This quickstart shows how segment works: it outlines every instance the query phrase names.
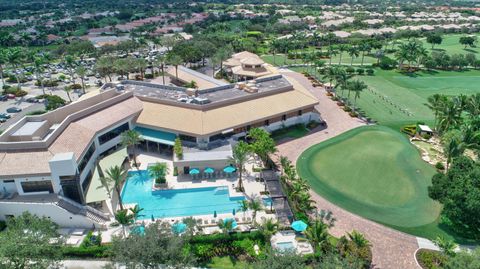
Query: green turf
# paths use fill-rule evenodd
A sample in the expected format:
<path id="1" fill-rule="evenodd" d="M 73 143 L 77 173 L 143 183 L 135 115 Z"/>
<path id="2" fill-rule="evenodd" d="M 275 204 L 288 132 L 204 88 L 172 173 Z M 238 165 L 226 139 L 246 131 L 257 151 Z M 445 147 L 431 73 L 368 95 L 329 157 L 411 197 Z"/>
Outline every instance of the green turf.
<path id="1" fill-rule="evenodd" d="M 213 257 L 211 261 L 208 264 L 204 265 L 207 268 L 214 268 L 229 269 L 243 268 L 247 268 L 251 267 L 246 262 L 240 261 L 232 257 L 227 256 L 225 257 Z"/>
<path id="2" fill-rule="evenodd" d="M 307 149 L 298 159 L 297 168 L 300 175 L 307 180 L 316 192 L 332 202 L 354 213 L 375 221 L 404 230 L 426 225 L 435 222 L 439 215 L 441 206 L 428 197 L 427 188 L 435 172 L 434 168 L 422 161 L 416 148 L 401 134 L 383 126 L 370 126 L 358 128 Z M 420 231 L 415 232 L 419 235 L 425 235 Z"/>

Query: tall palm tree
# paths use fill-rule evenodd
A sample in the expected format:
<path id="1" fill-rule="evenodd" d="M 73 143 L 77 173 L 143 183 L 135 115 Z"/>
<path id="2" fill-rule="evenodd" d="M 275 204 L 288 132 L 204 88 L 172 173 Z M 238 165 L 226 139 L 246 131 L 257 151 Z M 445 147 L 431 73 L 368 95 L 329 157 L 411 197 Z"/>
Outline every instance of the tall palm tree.
<path id="1" fill-rule="evenodd" d="M 73 84 L 75 84 L 75 72 L 77 65 L 74 56 L 70 55 L 66 55 L 64 58 L 64 65 L 65 65 L 70 76 Z"/>
<path id="2" fill-rule="evenodd" d="M 6 85 L 5 84 L 4 75 L 3 77 L 4 66 L 7 62 L 6 53 L 7 55 L 7 50 L 5 49 L 0 49 L 0 78 L 2 82 L 2 86 Z"/>
<path id="3" fill-rule="evenodd" d="M 351 58 L 351 62 L 350 64 L 352 67 L 354 59 L 358 57 L 359 55 L 359 51 L 357 46 L 351 46 L 350 48 L 349 46 L 348 53 Z"/>
<path id="4" fill-rule="evenodd" d="M 339 68 L 335 66 L 330 66 L 328 67 L 327 67 L 323 76 L 322 79 L 328 80 L 331 85 L 332 85 L 335 80 L 339 70 Z"/>
<path id="5" fill-rule="evenodd" d="M 333 57 L 337 55 L 338 54 L 337 50 L 329 50 L 329 64 L 331 67 L 332 63 Z"/>
<path id="6" fill-rule="evenodd" d="M 122 227 L 123 232 L 123 236 L 126 237 L 126 227 L 134 223 L 134 215 L 132 214 L 128 214 L 128 210 L 123 209 L 118 211 L 115 214 L 115 219 Z"/>
<path id="7" fill-rule="evenodd" d="M 434 121 L 434 128 L 437 128 L 437 125 L 439 120 L 439 116 L 444 107 L 446 102 L 447 102 L 447 96 L 439 94 L 435 94 L 431 96 L 430 95 L 427 99 L 427 103 L 425 105 L 433 111 L 435 120 Z"/>
<path id="8" fill-rule="evenodd" d="M 262 209 L 262 205 L 261 201 L 257 198 L 252 198 L 254 199 L 250 199 L 249 203 L 248 201 L 248 206 L 251 211 L 252 209 L 252 213 L 253 225 L 256 225 L 256 218 L 257 212 L 261 210 Z"/>
<path id="9" fill-rule="evenodd" d="M 242 211 L 244 216 L 244 218 L 246 213 L 249 209 L 249 204 L 248 200 L 242 200 L 238 202 L 239 204 L 239 211 Z"/>
<path id="10" fill-rule="evenodd" d="M 221 47 L 223 48 L 219 48 L 213 57 L 217 59 L 215 60 L 218 62 L 220 66 L 219 71 L 222 72 L 223 68 L 223 62 L 229 58 L 231 56 L 232 52 L 231 48 L 229 47 Z"/>
<path id="11" fill-rule="evenodd" d="M 339 52 L 339 61 L 338 65 L 341 65 L 343 53 L 348 50 L 349 47 L 348 46 L 344 44 L 339 44 L 337 48 Z"/>
<path id="12" fill-rule="evenodd" d="M 142 142 L 143 140 L 141 137 L 140 133 L 134 130 L 127 130 L 121 134 L 121 143 L 128 148 L 128 147 L 132 149 L 133 153 L 134 166 L 138 168 L 138 166 L 136 158 L 136 146 Z"/>
<path id="13" fill-rule="evenodd" d="M 328 240 L 328 225 L 319 219 L 316 219 L 307 229 L 305 233 L 305 234 L 312 244 L 314 248 L 318 251 L 323 250 L 330 244 Z"/>
<path id="14" fill-rule="evenodd" d="M 354 92 L 354 113 L 356 109 L 356 104 L 357 98 L 359 98 L 362 91 L 368 88 L 368 87 L 363 81 L 359 80 L 355 80 L 348 83 L 348 85 L 349 93 L 350 91 Z"/>
<path id="15" fill-rule="evenodd" d="M 168 64 L 174 66 L 175 68 L 176 76 L 175 74 L 177 81 L 178 79 L 178 66 L 182 64 L 183 62 L 182 58 L 178 55 L 173 53 L 169 53 L 166 59 Z"/>
<path id="16" fill-rule="evenodd" d="M 165 85 L 165 69 L 164 71 L 165 65 L 165 60 L 166 62 L 165 56 L 161 55 L 157 57 L 154 62 L 155 65 L 158 66 L 161 72 L 163 85 Z"/>
<path id="17" fill-rule="evenodd" d="M 348 85 L 349 80 L 351 77 L 352 76 L 348 74 L 345 69 L 339 69 L 337 73 L 336 74 L 335 79 L 337 83 L 338 84 L 334 86 L 337 88 L 339 86 L 342 91 L 342 99 L 344 96 L 344 90 L 346 90 Z"/>
<path id="18" fill-rule="evenodd" d="M 452 160 L 460 156 L 464 153 L 465 149 L 465 145 L 458 136 L 448 136 L 444 142 L 443 140 L 443 148 L 444 154 L 446 158 L 446 171 L 448 171 L 450 163 L 452 162 Z"/>
<path id="19" fill-rule="evenodd" d="M 42 89 L 42 92 L 44 96 L 46 94 L 44 84 L 44 80 L 43 76 L 44 70 L 45 69 L 43 66 L 46 62 L 44 57 L 41 55 L 38 56 L 34 58 L 33 65 L 34 71 L 36 78 Z"/>
<path id="20" fill-rule="evenodd" d="M 285 172 L 291 169 L 292 167 L 291 161 L 285 156 L 280 156 L 280 162 L 282 169 L 282 174 L 283 174 L 287 173 Z"/>
<path id="21" fill-rule="evenodd" d="M 366 53 L 368 51 L 372 50 L 371 49 L 370 45 L 366 42 L 363 42 L 359 47 L 360 51 L 362 52 L 361 65 L 362 67 L 364 63 L 365 52 Z"/>
<path id="22" fill-rule="evenodd" d="M 354 229 L 351 233 L 347 233 L 348 238 L 352 241 L 357 248 L 361 248 L 368 247 L 371 245 L 369 241 L 364 237 L 364 235 L 355 230 Z"/>
<path id="23" fill-rule="evenodd" d="M 80 65 L 75 69 L 75 71 L 77 75 L 80 79 L 81 81 L 83 95 L 84 94 L 86 93 L 85 81 L 87 72 L 87 70 L 84 66 Z"/>
<path id="24" fill-rule="evenodd" d="M 451 100 L 451 99 L 449 99 L 448 98 L 439 114 L 438 129 L 440 133 L 447 131 L 451 128 L 459 125 L 462 120 L 461 114 L 462 112 L 461 108 L 460 108 L 458 103 Z"/>
<path id="25" fill-rule="evenodd" d="M 104 176 L 100 178 L 102 185 L 106 190 L 109 194 L 110 198 L 112 190 L 115 190 L 116 194 L 117 194 L 120 208 L 122 210 L 124 209 L 123 206 L 121 195 L 121 189 L 124 181 L 126 180 L 128 171 L 124 169 L 124 168 L 117 165 L 115 165 L 104 172 Z"/>
<path id="26" fill-rule="evenodd" d="M 12 69 L 16 70 L 21 64 L 23 60 L 24 56 L 23 51 L 19 48 L 14 47 L 16 48 L 12 48 L 8 49 L 5 55 L 6 62 L 8 62 L 12 68 Z M 16 73 L 18 74 L 15 74 L 16 80 L 17 80 L 18 88 L 20 88 L 20 74 Z"/>
<path id="27" fill-rule="evenodd" d="M 68 86 L 65 86 L 63 89 L 65 93 L 66 93 L 70 103 L 71 102 L 72 102 L 71 96 L 70 94 L 72 90 L 72 87 Z"/>
<path id="28" fill-rule="evenodd" d="M 245 165 L 249 157 L 251 152 L 249 146 L 246 142 L 240 141 L 233 149 L 231 158 L 229 156 L 229 161 L 235 164 L 236 168 L 238 172 L 238 189 L 242 191 L 243 193 L 243 182 L 242 180 L 243 172 L 245 169 Z"/>

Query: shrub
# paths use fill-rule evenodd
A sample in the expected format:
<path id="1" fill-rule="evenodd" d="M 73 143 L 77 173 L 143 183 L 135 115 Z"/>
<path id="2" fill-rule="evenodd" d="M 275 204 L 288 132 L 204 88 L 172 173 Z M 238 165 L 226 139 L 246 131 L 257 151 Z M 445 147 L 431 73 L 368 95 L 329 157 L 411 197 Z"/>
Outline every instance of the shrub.
<path id="1" fill-rule="evenodd" d="M 347 106 L 344 106 L 343 110 L 346 112 L 350 112 L 351 110 L 351 108 Z"/>
<path id="2" fill-rule="evenodd" d="M 150 73 L 149 74 L 145 74 L 144 77 L 146 79 L 153 79 L 154 77 L 154 75 Z"/>
<path id="3" fill-rule="evenodd" d="M 381 69 L 385 69 L 386 70 L 394 68 L 397 64 L 397 62 L 393 59 L 385 56 L 380 59 L 379 66 Z"/>
<path id="4" fill-rule="evenodd" d="M 4 230 L 6 227 L 6 222 L 4 221 L 0 221 L 0 232 Z"/>
<path id="5" fill-rule="evenodd" d="M 425 133 L 421 135 L 422 138 L 428 140 L 432 137 L 430 134 Z"/>
<path id="6" fill-rule="evenodd" d="M 73 90 L 75 90 L 82 89 L 82 85 L 81 85 L 77 83 L 73 84 L 68 86 Z"/>
<path id="7" fill-rule="evenodd" d="M 173 170 L 173 176 L 178 176 L 178 167 L 175 166 Z"/>
<path id="8" fill-rule="evenodd" d="M 89 231 L 84 239 L 81 244 L 80 247 L 87 248 L 94 246 L 100 246 L 101 244 L 102 239 L 101 234 L 95 235 L 93 235 L 93 231 Z"/>
<path id="9" fill-rule="evenodd" d="M 174 147 L 174 152 L 178 160 L 179 158 L 179 160 L 183 159 L 183 150 L 181 141 L 179 137 L 178 136 L 175 140 Z"/>
<path id="10" fill-rule="evenodd" d="M 43 82 L 43 86 L 46 87 L 54 87 L 58 86 L 58 82 L 54 80 L 44 80 Z M 39 82 L 38 79 L 35 83 L 36 86 L 41 86 L 40 80 Z"/>
<path id="11" fill-rule="evenodd" d="M 47 111 L 56 109 L 57 108 L 65 105 L 66 103 L 66 101 L 60 97 L 55 95 L 51 95 L 45 94 L 47 95 L 40 95 L 35 98 L 40 99 L 45 99 L 45 103 L 46 109 Z"/>
<path id="12" fill-rule="evenodd" d="M 14 75 L 10 75 L 6 80 L 6 82 L 13 83 L 18 83 L 17 81 L 17 77 Z M 24 83 L 27 82 L 27 79 L 23 77 L 20 77 L 19 79 L 20 83 Z"/>
<path id="13" fill-rule="evenodd" d="M 368 75 L 370 76 L 374 74 L 374 70 L 372 69 L 366 69 L 367 76 Z"/>
<path id="14" fill-rule="evenodd" d="M 421 249 L 417 251 L 416 256 L 418 262 L 422 268 L 427 269 L 433 269 L 442 268 L 442 267 L 447 261 L 447 257 L 440 252 L 431 250 L 423 249 Z"/>
<path id="15" fill-rule="evenodd" d="M 352 74 L 356 71 L 355 70 L 353 67 L 348 67 L 345 69 L 347 73 Z"/>
<path id="16" fill-rule="evenodd" d="M 30 116 L 37 115 L 41 115 L 46 113 L 48 111 L 42 110 L 35 110 L 37 111 L 33 111 L 26 114 L 27 115 L 32 115 Z"/>
<path id="17" fill-rule="evenodd" d="M 365 71 L 365 69 L 361 68 L 359 68 L 355 71 L 359 74 L 357 75 L 364 75 Z"/>
<path id="18" fill-rule="evenodd" d="M 438 162 L 435 164 L 435 168 L 439 170 L 444 170 L 445 168 L 446 167 L 442 164 L 444 163 Z"/>
<path id="19" fill-rule="evenodd" d="M 20 97 L 28 95 L 27 94 L 27 92 L 23 90 L 22 90 L 16 86 L 11 86 L 6 89 L 4 89 L 3 94 L 12 94 L 16 96 L 16 97 Z"/>

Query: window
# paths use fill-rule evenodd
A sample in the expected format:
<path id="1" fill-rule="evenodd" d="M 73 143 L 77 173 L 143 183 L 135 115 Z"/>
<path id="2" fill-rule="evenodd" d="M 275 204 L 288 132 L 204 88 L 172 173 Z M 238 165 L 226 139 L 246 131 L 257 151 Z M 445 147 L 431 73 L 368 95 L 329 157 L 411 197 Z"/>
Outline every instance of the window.
<path id="1" fill-rule="evenodd" d="M 81 160 L 78 165 L 79 173 L 81 174 L 85 168 L 88 163 L 95 152 L 96 149 L 95 144 L 96 143 L 92 143 L 90 147 L 88 149 L 84 156 Z"/>
<path id="2" fill-rule="evenodd" d="M 84 192 L 86 193 L 89 186 L 91 182 L 93 175 L 92 171 L 89 171 L 88 175 L 87 175 L 82 184 L 83 193 Z"/>
<path id="3" fill-rule="evenodd" d="M 197 142 L 196 137 L 180 134 L 179 137 L 181 141 L 184 141 L 196 143 Z"/>
<path id="4" fill-rule="evenodd" d="M 25 193 L 38 192 L 46 192 L 53 193 L 53 189 L 52 182 L 49 180 L 46 180 L 42 181 L 38 181 L 22 182 L 21 184 L 22 188 Z"/>
<path id="5" fill-rule="evenodd" d="M 100 145 L 101 145 L 119 136 L 120 134 L 129 129 L 129 125 L 130 124 L 126 123 L 98 137 L 99 141 Z"/>
<path id="6" fill-rule="evenodd" d="M 3 180 L 3 183 L 14 183 L 14 180 Z"/>
<path id="7" fill-rule="evenodd" d="M 302 116 L 303 113 L 302 110 L 298 110 L 298 116 Z"/>
<path id="8" fill-rule="evenodd" d="M 286 121 L 287 117 L 287 115 L 285 114 L 283 115 L 282 116 L 282 121 Z"/>

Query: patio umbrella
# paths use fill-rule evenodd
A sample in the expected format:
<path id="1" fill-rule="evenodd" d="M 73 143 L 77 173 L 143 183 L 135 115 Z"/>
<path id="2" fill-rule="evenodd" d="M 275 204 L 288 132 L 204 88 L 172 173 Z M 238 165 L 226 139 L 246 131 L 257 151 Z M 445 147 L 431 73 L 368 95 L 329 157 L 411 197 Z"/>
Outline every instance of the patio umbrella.
<path id="1" fill-rule="evenodd" d="M 235 207 L 232 212 L 232 213 L 235 217 L 236 213 Z"/>
<path id="2" fill-rule="evenodd" d="M 217 217 L 217 213 L 215 209 L 214 214 L 214 218 L 216 218 Z"/>
<path id="3" fill-rule="evenodd" d="M 186 223 L 178 222 L 172 225 L 172 231 L 177 234 L 181 234 L 181 233 L 185 232 L 185 231 L 187 227 Z"/>
<path id="4" fill-rule="evenodd" d="M 231 166 L 227 166 L 222 170 L 226 173 L 232 173 L 236 171 L 235 167 Z"/>
<path id="5" fill-rule="evenodd" d="M 300 220 L 298 221 L 296 221 L 291 224 L 291 228 L 298 232 L 301 232 L 306 230 L 308 226 L 306 223 Z"/>
<path id="6" fill-rule="evenodd" d="M 215 170 L 214 169 L 210 167 L 206 167 L 204 170 L 204 173 L 210 174 L 214 173 Z"/>
<path id="7" fill-rule="evenodd" d="M 226 222 L 231 222 L 232 224 L 232 229 L 235 229 L 238 225 L 236 221 L 234 220 L 236 219 L 231 218 L 228 218 L 224 219 L 224 224 L 228 223 Z"/>
<path id="8" fill-rule="evenodd" d="M 152 213 L 151 217 L 151 221 L 154 222 L 155 220 L 155 219 Z"/>
<path id="9" fill-rule="evenodd" d="M 192 168 L 191 170 L 190 168 L 189 174 L 192 175 L 196 175 L 200 173 L 200 170 L 196 168 Z"/>

